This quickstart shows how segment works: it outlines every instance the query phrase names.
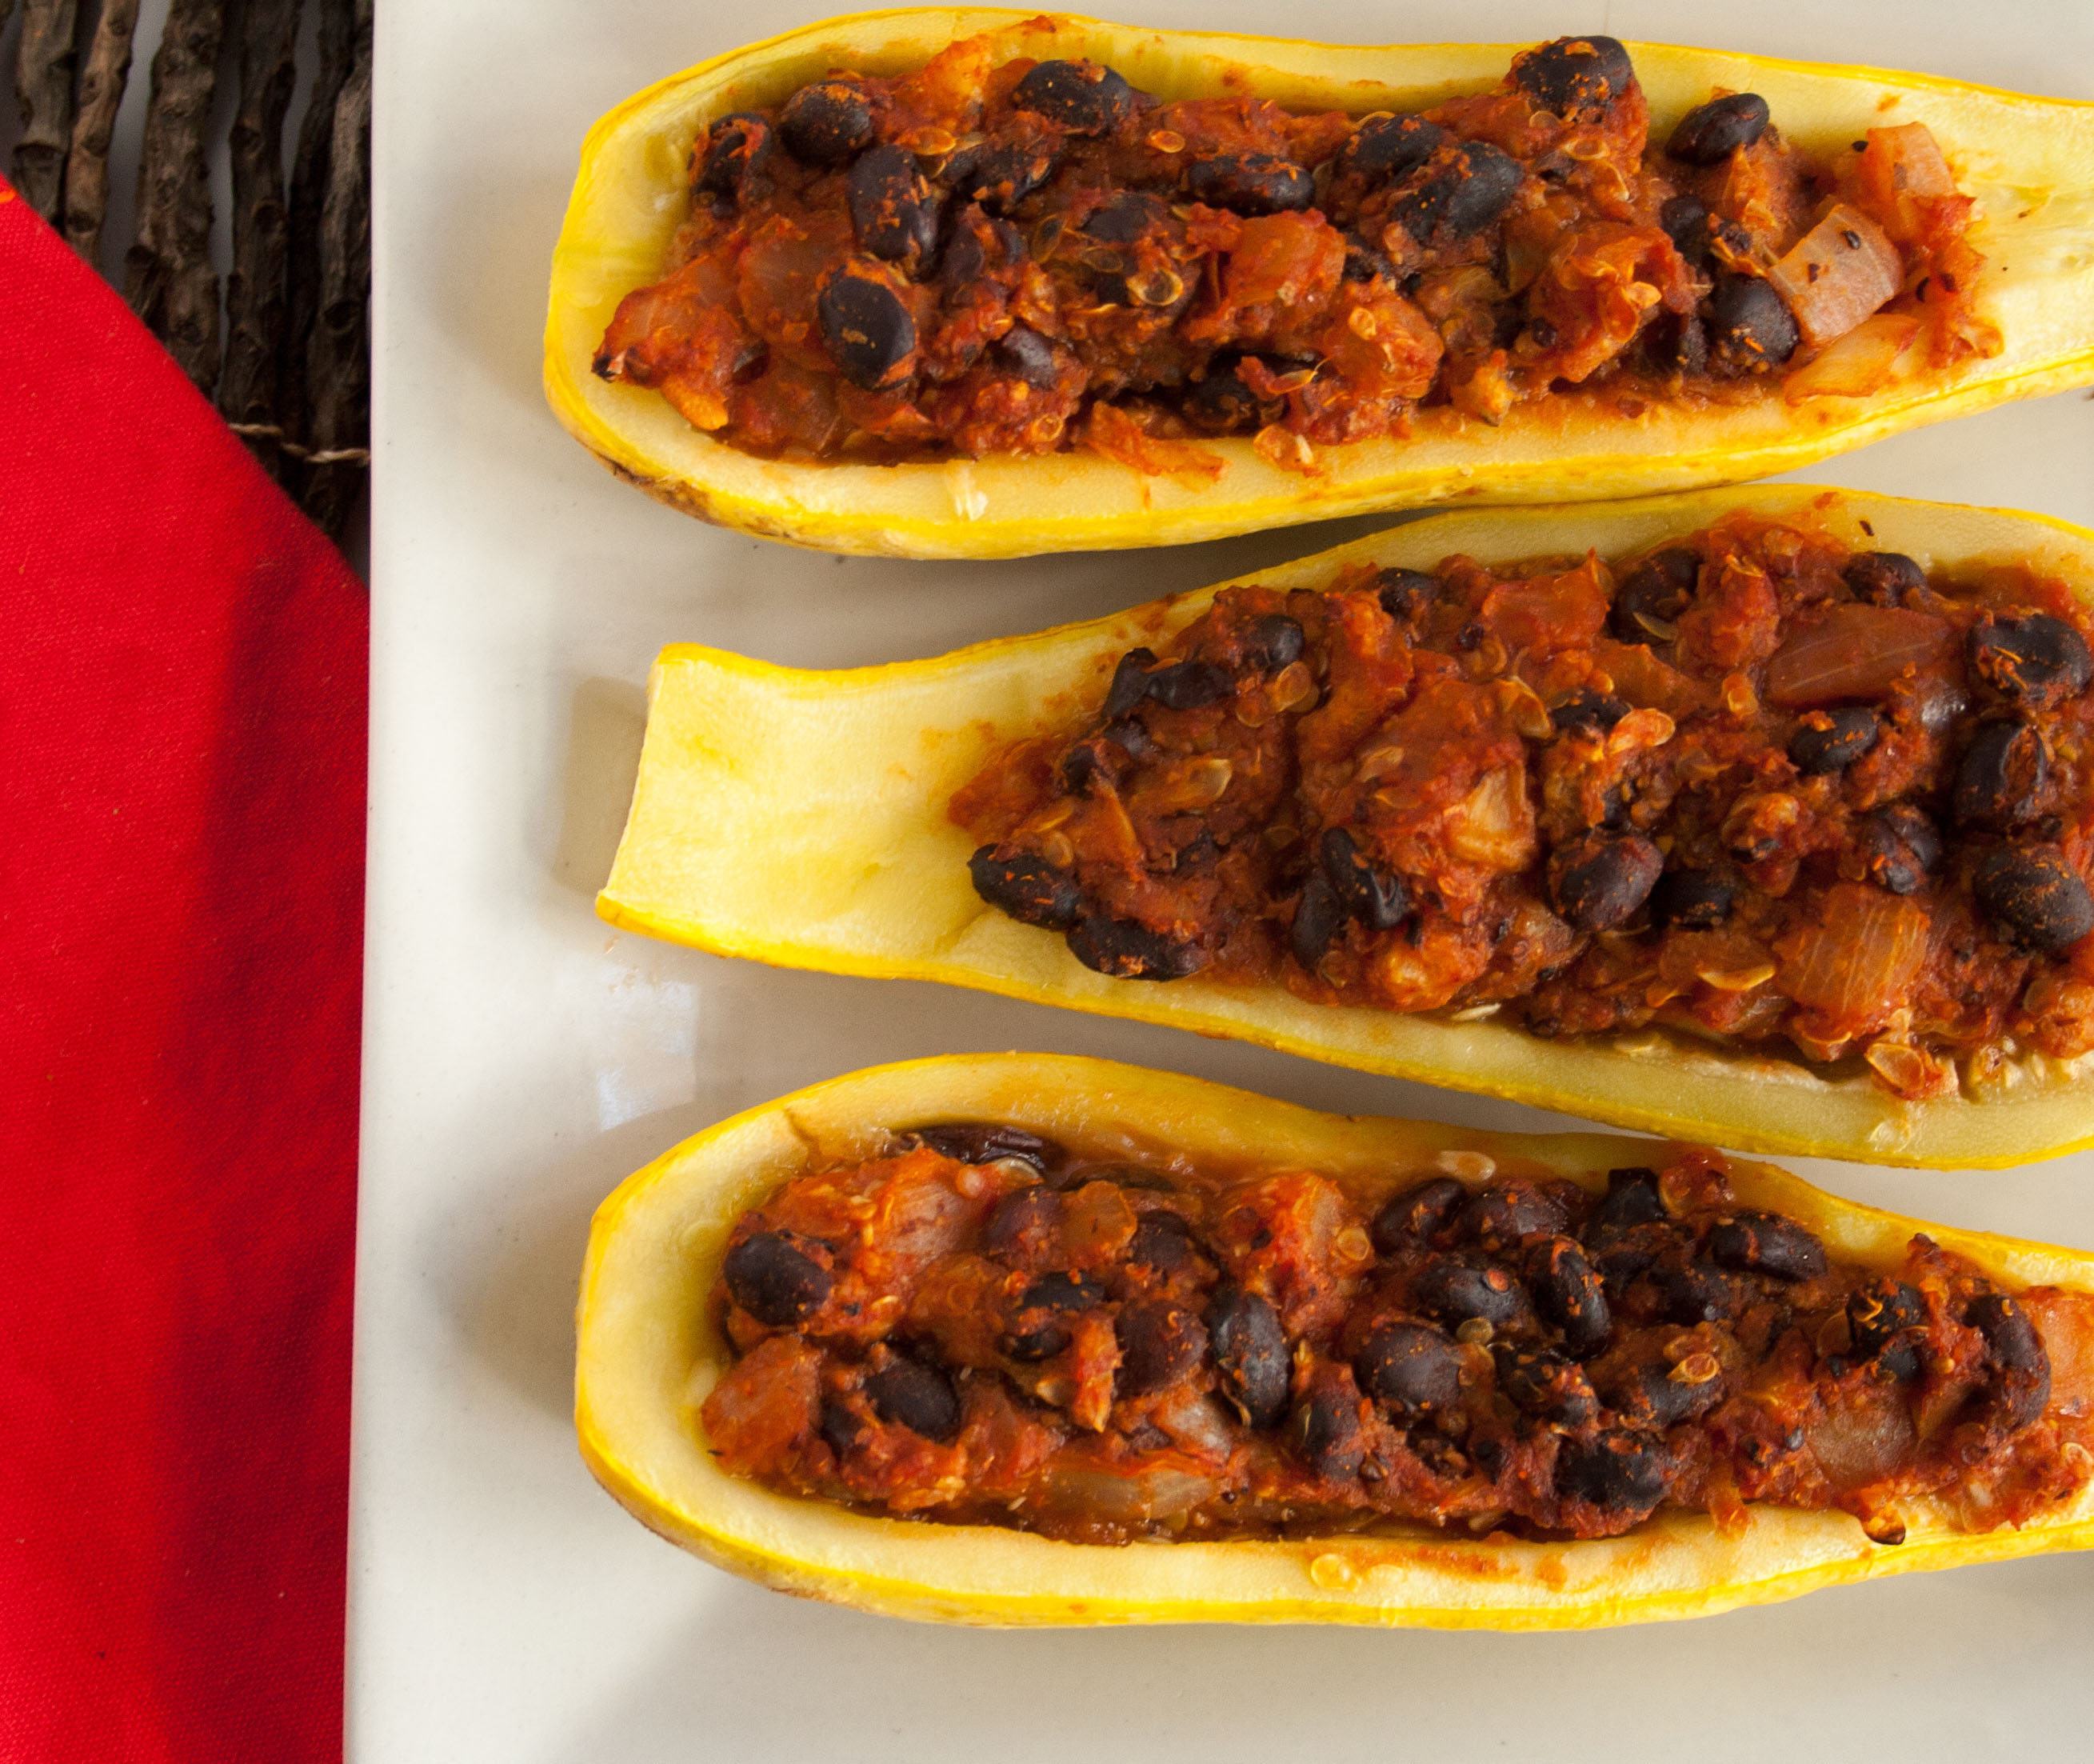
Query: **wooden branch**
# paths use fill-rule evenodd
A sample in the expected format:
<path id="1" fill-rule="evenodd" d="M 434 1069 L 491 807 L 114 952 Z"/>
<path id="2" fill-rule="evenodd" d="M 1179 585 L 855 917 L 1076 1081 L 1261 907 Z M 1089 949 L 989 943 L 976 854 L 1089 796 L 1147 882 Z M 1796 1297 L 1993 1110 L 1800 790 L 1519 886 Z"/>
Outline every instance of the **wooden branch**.
<path id="1" fill-rule="evenodd" d="M 279 421 L 286 439 L 310 452 L 311 416 L 305 365 L 319 311 L 321 219 L 326 196 L 336 104 L 353 66 L 355 42 L 355 0 L 315 0 L 319 11 L 317 63 L 299 135 L 290 186 L 286 285 L 287 356 L 278 399 Z"/>
<path id="2" fill-rule="evenodd" d="M 172 0 L 159 47 L 154 59 L 139 178 L 137 241 L 127 255 L 125 298 L 201 390 L 210 395 L 219 365 L 219 289 L 210 254 L 212 206 L 209 185 L 208 137 L 224 22 L 224 0 Z"/>
<path id="3" fill-rule="evenodd" d="M 354 0 L 353 64 L 335 103 L 320 237 L 318 319 L 306 350 L 311 448 L 319 455 L 354 454 L 367 449 L 369 437 L 371 238 L 370 167 L 372 90 L 373 0 Z M 331 534 L 339 537 L 366 476 L 363 463 L 315 462 L 306 467 L 300 499 L 311 517 Z"/>
<path id="4" fill-rule="evenodd" d="M 230 135 L 233 211 L 233 263 L 226 291 L 226 356 L 218 404 L 229 423 L 241 426 L 258 461 L 274 476 L 281 476 L 282 455 L 265 431 L 276 424 L 284 351 L 288 223 L 283 158 L 283 128 L 297 75 L 294 53 L 299 23 L 300 0 L 245 0 L 242 24 L 239 106 Z"/>
<path id="5" fill-rule="evenodd" d="M 60 213 L 63 173 L 72 134 L 76 0 L 26 0 L 18 49 L 15 82 L 20 133 L 12 158 L 12 180 L 21 198 L 46 220 L 56 223 Z"/>
<path id="6" fill-rule="evenodd" d="M 107 207 L 109 154 L 115 122 L 128 81 L 140 0 L 104 0 L 79 87 L 77 107 L 64 174 L 63 227 L 67 241 L 89 264 L 98 266 L 101 232 Z"/>

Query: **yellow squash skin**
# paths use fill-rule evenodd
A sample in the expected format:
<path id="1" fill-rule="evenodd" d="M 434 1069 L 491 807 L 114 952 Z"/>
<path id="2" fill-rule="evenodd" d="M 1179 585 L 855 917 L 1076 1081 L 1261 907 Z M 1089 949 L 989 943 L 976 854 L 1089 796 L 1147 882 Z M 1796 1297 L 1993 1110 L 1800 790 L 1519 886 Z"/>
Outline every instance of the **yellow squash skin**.
<path id="1" fill-rule="evenodd" d="M 1906 1543 L 1879 1545 L 1848 1514 L 1755 1505 L 1741 1534 L 1725 1538 L 1705 1516 L 1675 1513 L 1618 1540 L 1568 1543 L 1458 1540 L 1421 1527 L 1412 1536 L 1111 1547 L 1066 1544 L 1015 1532 L 886 1519 L 783 1495 L 722 1471 L 707 1452 L 697 1412 L 729 1358 L 706 1302 L 736 1216 L 811 1159 L 871 1153 L 879 1129 L 969 1118 L 1010 1123 L 1109 1157 L 1145 1146 L 1238 1165 L 1315 1168 L 1377 1196 L 1428 1174 L 1443 1151 L 1483 1152 L 1505 1169 L 1602 1183 L 1608 1167 L 1649 1162 L 1649 1145 L 1603 1135 L 1495 1136 L 1404 1119 L 1327 1115 L 1183 1076 L 1093 1060 L 1015 1054 L 944 1057 L 859 1071 L 749 1111 L 683 1143 L 628 1180 L 596 1213 L 579 1297 L 576 1425 L 583 1457 L 604 1487 L 652 1530 L 723 1567 L 781 1590 L 888 1614 L 990 1625 L 1219 1621 L 1535 1629 L 1579 1628 L 1699 1615 L 1886 1575 L 2094 1545 L 2094 1486 L 2024 1529 L 1961 1533 L 1931 1501 L 1905 1502 Z M 1918 1228 L 2007 1284 L 2094 1288 L 2094 1255 L 1928 1226 L 1837 1199 L 1778 1169 L 1740 1163 L 1732 1171 L 1740 1201 L 1799 1219 L 1840 1258 L 1891 1270 Z"/>
<path id="2" fill-rule="evenodd" d="M 1541 502 L 1646 493 L 1764 477 L 1914 426 L 2094 380 L 2094 104 L 2026 98 L 1925 76 L 1631 43 L 1657 137 L 1717 85 L 1761 93 L 1784 133 L 1813 150 L 1835 150 L 1873 124 L 1927 123 L 1983 211 L 1974 242 L 1988 256 L 1981 304 L 2005 340 L 1996 358 L 1925 370 L 1870 398 L 1822 397 L 1791 406 L 1778 397 L 1700 412 L 1659 405 L 1624 417 L 1610 397 L 1562 396 L 1517 407 L 1495 428 L 1442 408 L 1418 412 L 1414 435 L 1322 450 L 1313 477 L 1268 465 L 1244 437 L 1207 443 L 1227 463 L 1218 482 L 1192 488 L 1082 452 L 886 466 L 762 461 L 702 434 L 653 391 L 598 380 L 589 364 L 620 298 L 662 275 L 667 243 L 687 211 L 684 170 L 693 140 L 712 119 L 737 108 L 773 103 L 834 65 L 891 74 L 918 67 L 954 38 L 996 30 L 1009 57 L 1091 56 L 1166 98 L 1249 89 L 1293 107 L 1412 111 L 1497 85 L 1519 45 L 1345 47 L 1215 33 L 1162 32 L 1009 11 L 928 8 L 853 15 L 802 28 L 663 80 L 609 113 L 590 132 L 553 265 L 545 359 L 546 394 L 562 423 L 614 471 L 663 500 L 719 524 L 834 551 L 910 556 L 980 558 L 1188 542 L 1308 520 L 1438 502 Z"/>
<path id="3" fill-rule="evenodd" d="M 653 671 L 649 723 L 629 819 L 597 910 L 614 924 L 723 954 L 828 971 L 945 982 L 1262 1044 L 1344 1065 L 1502 1097 L 1643 1131 L 1752 1150 L 1947 1168 L 2000 1167 L 2094 1143 L 2094 1060 L 2022 1059 L 1986 1093 L 1907 1105 L 1866 1077 L 1826 1079 L 1798 1058 L 1731 1051 L 1656 1031 L 1549 1042 L 1503 1024 L 1311 1004 L 1278 988 L 1112 980 L 1082 966 L 1058 935 L 1010 921 L 975 896 L 966 867 L 971 841 L 945 815 L 950 796 L 1005 742 L 1066 724 L 1097 698 L 1119 653 L 1171 635 L 1206 610 L 1212 589 L 1091 622 L 986 644 L 927 661 L 831 673 L 793 671 L 693 645 L 666 649 Z M 1708 491 L 1618 505 L 1445 514 L 1242 580 L 1284 587 L 1325 588 L 1348 561 L 1429 569 L 1453 552 L 1501 561 L 1548 553 L 1630 554 L 1746 507 L 1774 516 L 1809 512 L 1857 546 L 1903 550 L 1927 565 L 2022 558 L 2060 575 L 2094 598 L 2094 534 L 2038 516 L 1790 485 Z"/>

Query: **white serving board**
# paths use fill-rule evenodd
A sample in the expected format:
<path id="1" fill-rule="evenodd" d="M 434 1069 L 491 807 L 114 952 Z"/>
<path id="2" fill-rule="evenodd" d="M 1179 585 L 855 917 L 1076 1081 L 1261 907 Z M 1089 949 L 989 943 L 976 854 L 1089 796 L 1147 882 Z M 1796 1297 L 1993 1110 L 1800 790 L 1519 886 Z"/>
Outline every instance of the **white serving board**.
<path id="1" fill-rule="evenodd" d="M 732 1579 L 654 1539 L 599 1492 L 577 1458 L 569 1419 L 572 1297 L 591 1210 L 628 1171 L 720 1116 L 864 1064 L 949 1050 L 1032 1047 L 1172 1067 L 1316 1106 L 1531 1129 L 1555 1117 L 1177 1033 L 935 988 L 775 971 L 612 933 L 591 911 L 623 816 L 651 656 L 668 641 L 698 641 L 801 666 L 871 664 L 1095 614 L 1338 543 L 1375 523 L 1291 529 L 1198 548 L 980 564 L 845 561 L 708 529 L 617 484 L 558 428 L 538 393 L 545 272 L 584 129 L 632 90 L 738 44 L 823 15 L 809 0 L 762 10 L 695 0 L 450 0 L 380 7 L 378 75 L 377 378 L 369 954 L 353 1483 L 348 1733 L 354 1764 L 642 1764 L 1245 1760 L 1898 1759 L 1900 1764 L 2074 1751 L 2094 1727 L 2094 1555 L 1909 1578 L 1687 1624 L 1538 1637 L 1196 1627 L 1023 1634 L 923 1627 L 785 1599 Z M 2094 7 L 2083 0 L 1572 3 L 1440 0 L 1273 10 L 1240 0 L 1144 0 L 1129 21 L 1358 41 L 1528 40 L 1574 30 L 1924 70 L 2020 90 L 2094 99 Z M 2020 506 L 2094 525 L 2094 404 L 2074 393 L 1905 436 L 1802 475 L 1892 493 Z M 2094 1245 L 2094 1156 L 1967 1176 L 1800 1165 L 1828 1186 L 1923 1217 Z"/>

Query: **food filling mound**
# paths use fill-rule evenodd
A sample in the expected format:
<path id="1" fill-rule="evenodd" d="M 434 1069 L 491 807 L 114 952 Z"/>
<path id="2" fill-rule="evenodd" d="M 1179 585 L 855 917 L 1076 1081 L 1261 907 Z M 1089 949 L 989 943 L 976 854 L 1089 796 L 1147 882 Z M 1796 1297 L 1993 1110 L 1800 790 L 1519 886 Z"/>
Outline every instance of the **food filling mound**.
<path id="1" fill-rule="evenodd" d="M 1666 1028 L 1851 1067 L 1909 1100 L 1996 1092 L 2033 1053 L 2066 1060 L 2094 1050 L 2094 753 L 2088 614 L 2064 581 L 2009 563 L 1931 576 L 1905 554 L 1850 549 L 1809 517 L 1783 524 L 1741 511 L 1707 530 L 1611 566 L 1595 554 L 1492 567 L 1457 555 L 1431 573 L 1348 565 L 1324 593 L 1229 587 L 1160 654 L 1140 647 L 1118 658 L 1101 703 L 1081 725 L 1013 743 L 954 797 L 949 813 L 979 844 L 970 867 L 981 898 L 1015 919 L 1062 932 L 1084 964 L 1119 978 L 1277 984 L 1310 1001 L 1505 1020 L 1544 1037 Z"/>
<path id="2" fill-rule="evenodd" d="M 986 36 L 955 42 L 916 73 L 887 79 L 840 70 L 802 87 L 777 107 L 722 117 L 696 140 L 689 164 L 693 202 L 659 280 L 620 304 L 594 363 L 601 376 L 656 389 L 694 426 L 759 454 L 875 460 L 1087 448 L 1140 470 L 1200 482 L 1224 468 L 1202 437 L 1243 433 L 1271 464 L 1313 471 L 1314 446 L 1406 433 L 1414 409 L 1443 404 L 1493 424 L 1523 399 L 1592 395 L 1632 417 L 1649 403 L 1870 393 L 1921 364 L 1999 353 L 1998 332 L 1972 306 L 1980 259 L 1965 237 L 1974 211 L 1926 126 L 1862 127 L 1835 153 L 1811 154 L 1784 137 L 1760 96 L 1718 89 L 1657 141 L 1627 51 L 1610 37 L 1562 38 L 1517 55 L 1500 88 L 1411 115 L 1298 114 L 1248 95 L 1162 101 L 1091 61 L 1005 59 Z"/>
<path id="3" fill-rule="evenodd" d="M 1345 1185 L 1309 1169 L 1200 1169 L 1180 1155 L 1140 1164 L 1084 1158 L 1009 1126 L 949 1123 L 893 1136 L 884 1156 L 803 1173 L 736 1223 L 713 1300 L 737 1357 L 702 1404 L 707 1444 L 725 1468 L 789 1491 L 889 1514 L 1017 1527 L 1080 1542 L 1312 1535 L 1410 1521 L 1472 1534 L 1575 1539 L 1621 1534 L 1663 1507 L 1705 1512 L 1734 1533 L 1752 1501 L 1853 1513 L 1878 1542 L 1901 1542 L 1909 1497 L 1935 1497 L 1965 1530 L 2021 1523 L 2087 1483 L 2094 1298 L 2051 1288 L 2009 1294 L 1922 1235 L 1894 1273 L 1840 1262 L 1796 1220 L 1736 1204 L 1719 1154 L 1667 1146 L 1666 1167 L 1612 1170 L 1602 1197 L 1566 1180 L 1500 1171 L 1480 1153 L 1442 1153 L 1429 1180 Z"/>

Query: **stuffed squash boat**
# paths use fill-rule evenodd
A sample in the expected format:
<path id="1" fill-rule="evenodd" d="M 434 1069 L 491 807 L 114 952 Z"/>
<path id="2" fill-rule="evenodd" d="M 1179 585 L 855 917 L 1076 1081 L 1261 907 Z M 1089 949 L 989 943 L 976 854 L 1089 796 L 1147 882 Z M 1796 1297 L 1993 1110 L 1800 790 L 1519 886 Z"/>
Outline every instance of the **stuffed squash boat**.
<path id="1" fill-rule="evenodd" d="M 1928 1227 L 1837 1200 L 1780 1171 L 1676 1144 L 1586 1136 L 1488 1136 L 1402 1120 L 1325 1116 L 1190 1079 L 1092 1061 L 1013 1054 L 941 1058 L 857 1074 L 761 1107 L 686 1142 L 627 1181 L 597 1212 L 580 1296 L 576 1425 L 591 1470 L 640 1519 L 673 1541 L 780 1589 L 895 1614 L 994 1624 L 1234 1619 L 1566 1628 L 1697 1614 L 1871 1576 L 2094 1543 L 2094 1261 L 2082 1254 Z"/>
<path id="2" fill-rule="evenodd" d="M 1592 509 L 1445 515 L 1201 593 L 923 663 L 819 676 L 679 647 L 661 657 L 630 819 L 598 910 L 614 923 L 721 952 L 845 972 L 943 980 L 1253 1041 L 1323 1058 L 1730 1145 L 1956 1167 L 2018 1162 L 2094 1137 L 2094 538 L 2040 518 L 1776 486 Z"/>
<path id="3" fill-rule="evenodd" d="M 1579 37 L 1516 47 L 1333 48 L 998 12 L 928 9 L 838 19 L 725 57 L 641 93 L 593 131 L 555 262 L 545 355 L 548 393 L 563 423 L 616 470 L 665 499 L 726 524 L 838 550 L 971 557 L 1188 541 L 1327 515 L 1452 498 L 1542 502 L 1764 476 L 1903 428 L 2094 376 L 2094 106 L 2014 97 L 1926 78 Z"/>

